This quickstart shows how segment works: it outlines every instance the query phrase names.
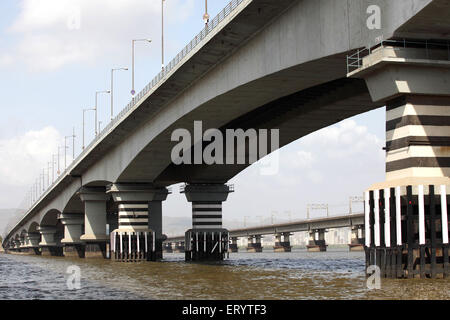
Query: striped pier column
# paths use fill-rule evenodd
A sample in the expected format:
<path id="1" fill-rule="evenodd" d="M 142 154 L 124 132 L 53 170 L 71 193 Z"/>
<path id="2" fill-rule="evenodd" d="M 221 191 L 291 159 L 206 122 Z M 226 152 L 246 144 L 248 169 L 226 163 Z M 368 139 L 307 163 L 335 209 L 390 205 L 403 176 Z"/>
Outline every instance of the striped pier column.
<path id="1" fill-rule="evenodd" d="M 450 97 L 436 97 L 407 95 L 387 102 L 386 123 L 386 180 L 390 181 L 407 178 L 437 178 L 450 176 Z"/>
<path id="2" fill-rule="evenodd" d="M 186 261 L 223 260 L 229 249 L 229 235 L 228 231 L 222 227 L 222 202 L 226 201 L 229 193 L 234 191 L 232 187 L 224 184 L 189 184 L 182 188 L 181 192 L 185 194 L 188 201 L 192 203 L 192 228 L 187 231 L 185 235 L 185 255 Z"/>
<path id="3" fill-rule="evenodd" d="M 167 188 L 157 188 L 147 185 L 139 185 L 115 184 L 110 186 L 107 192 L 111 194 L 118 208 L 118 229 L 113 230 L 110 235 L 111 258 L 116 261 L 130 262 L 145 261 L 155 261 L 162 258 L 162 236 L 158 237 L 157 232 L 162 233 L 162 226 L 158 230 L 150 229 L 152 212 L 150 212 L 152 202 L 159 202 L 159 207 L 161 202 L 166 199 L 168 192 Z M 161 217 L 157 217 L 159 222 L 161 222 Z M 156 215 L 161 214 L 159 209 Z"/>

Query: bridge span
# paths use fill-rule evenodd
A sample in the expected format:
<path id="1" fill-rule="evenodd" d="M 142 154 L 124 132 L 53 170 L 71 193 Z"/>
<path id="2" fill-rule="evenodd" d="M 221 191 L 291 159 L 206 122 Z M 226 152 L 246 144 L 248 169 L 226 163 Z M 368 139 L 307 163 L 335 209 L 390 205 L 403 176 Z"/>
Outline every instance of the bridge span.
<path id="1" fill-rule="evenodd" d="M 229 246 L 230 252 L 238 252 L 237 242 L 238 238 L 248 238 L 248 244 L 247 251 L 252 252 L 262 252 L 261 238 L 265 235 L 275 235 L 276 241 L 273 249 L 277 252 L 290 252 L 291 248 L 290 239 L 291 233 L 305 231 L 309 232 L 309 242 L 307 246 L 308 251 L 326 251 L 325 233 L 327 229 L 331 229 L 348 227 L 352 227 L 352 235 L 349 247 L 351 251 L 363 250 L 364 240 L 364 212 L 344 215 L 302 220 L 279 224 L 275 224 L 228 230 L 230 242 Z M 164 242 L 164 248 L 166 252 L 171 252 L 174 250 L 180 252 L 184 252 L 185 248 L 185 236 L 168 237 Z"/>
<path id="2" fill-rule="evenodd" d="M 2 245 L 10 251 L 27 251 L 39 254 L 64 255 L 111 257 L 119 261 L 156 260 L 162 258 L 162 203 L 169 195 L 168 186 L 178 183 L 188 183 L 183 192 L 192 204 L 193 226 L 187 231 L 186 260 L 222 260 L 229 245 L 228 230 L 222 228 L 222 204 L 233 190 L 226 183 L 253 163 L 228 162 L 225 153 L 211 164 L 174 164 L 171 152 L 177 144 L 171 137 L 176 129 L 183 128 L 195 137 L 194 121 L 201 121 L 204 130 L 253 129 L 261 136 L 259 129 L 279 130 L 279 140 L 273 151 L 318 130 L 358 114 L 387 105 L 386 181 L 374 185 L 365 192 L 365 241 L 367 263 L 381 266 L 385 276 L 402 277 L 449 275 L 447 198 L 450 191 L 450 89 L 449 47 L 450 7 L 447 0 L 233 0 L 155 77 L 91 143 L 45 192 L 34 195 L 30 205 L 8 231 Z M 199 138 L 188 144 L 188 151 L 210 147 Z M 207 246 L 195 247 L 198 238 Z M 250 158 L 250 150 L 246 150 L 245 159 Z M 257 160 L 267 155 L 259 152 Z"/>

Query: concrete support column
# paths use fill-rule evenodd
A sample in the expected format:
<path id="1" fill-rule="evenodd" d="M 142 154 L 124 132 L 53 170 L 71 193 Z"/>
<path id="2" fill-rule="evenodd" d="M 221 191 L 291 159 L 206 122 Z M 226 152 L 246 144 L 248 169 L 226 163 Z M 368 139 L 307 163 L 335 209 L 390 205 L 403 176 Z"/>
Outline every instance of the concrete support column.
<path id="1" fill-rule="evenodd" d="M 192 261 L 223 260 L 229 248 L 229 239 L 228 230 L 222 228 L 222 202 L 226 201 L 229 193 L 233 192 L 233 188 L 224 184 L 187 184 L 181 192 L 185 193 L 187 200 L 192 203 L 192 228 L 185 233 L 186 261 Z"/>
<path id="2" fill-rule="evenodd" d="M 185 246 L 184 241 L 178 241 L 180 242 L 176 242 L 175 245 L 174 252 L 179 253 L 184 253 L 185 251 Z"/>
<path id="3" fill-rule="evenodd" d="M 236 237 L 231 237 L 231 242 L 229 246 L 230 252 L 238 252 L 238 243 L 237 245 L 238 238 Z"/>
<path id="4" fill-rule="evenodd" d="M 63 252 L 61 243 L 56 241 L 55 239 L 55 235 L 57 231 L 55 226 L 41 226 L 37 228 L 41 235 L 41 243 L 40 241 L 39 245 L 41 248 L 41 254 L 43 255 L 58 256 L 63 256 Z"/>
<path id="5" fill-rule="evenodd" d="M 316 229 L 310 231 L 310 236 L 309 243 L 307 246 L 307 250 L 310 252 L 322 252 L 326 251 L 327 247 L 325 240 L 325 234 L 326 230 L 324 229 Z"/>
<path id="6" fill-rule="evenodd" d="M 115 184 L 108 188 L 107 193 L 112 195 L 113 199 L 118 204 L 118 229 L 114 230 L 111 235 L 111 255 L 113 259 L 120 261 L 138 261 L 143 260 L 150 261 L 154 261 L 162 259 L 163 245 L 164 238 L 162 232 L 162 201 L 166 200 L 169 191 L 163 187 L 158 187 L 148 184 Z"/>
<path id="7" fill-rule="evenodd" d="M 290 233 L 279 233 L 275 235 L 276 241 L 275 240 L 274 251 L 277 252 L 291 252 L 292 246 L 291 248 L 290 241 Z M 282 238 L 283 236 L 283 240 Z"/>
<path id="8" fill-rule="evenodd" d="M 106 243 L 109 242 L 109 237 L 106 233 L 106 203 L 110 196 L 105 193 L 105 188 L 98 188 L 84 187 L 79 191 L 79 195 L 84 205 L 84 233 L 80 238 L 85 244 L 85 258 L 107 258 L 106 249 Z"/>
<path id="9" fill-rule="evenodd" d="M 261 241 L 262 237 L 261 235 L 254 235 L 248 237 L 248 241 L 247 252 L 262 252 L 263 249 Z"/>
<path id="10" fill-rule="evenodd" d="M 163 245 L 163 251 L 167 253 L 173 253 L 173 246 L 171 242 L 165 242 Z"/>
<path id="11" fill-rule="evenodd" d="M 30 253 L 33 253 L 37 255 L 40 255 L 41 253 L 39 249 L 39 244 L 41 236 L 40 233 L 30 232 L 28 232 L 26 237 L 27 241 L 27 245 L 29 249 Z"/>
<path id="12" fill-rule="evenodd" d="M 63 251 L 65 256 L 70 256 L 84 258 L 85 256 L 85 246 L 84 242 L 80 239 L 82 235 L 83 231 L 84 217 L 82 213 L 64 213 L 59 215 L 59 219 L 64 226 L 64 237 L 61 241 L 64 247 Z"/>
<path id="13" fill-rule="evenodd" d="M 362 230 L 363 226 L 352 226 L 351 229 L 351 241 L 349 245 L 349 250 L 352 251 L 364 251 L 364 239 L 362 236 Z"/>

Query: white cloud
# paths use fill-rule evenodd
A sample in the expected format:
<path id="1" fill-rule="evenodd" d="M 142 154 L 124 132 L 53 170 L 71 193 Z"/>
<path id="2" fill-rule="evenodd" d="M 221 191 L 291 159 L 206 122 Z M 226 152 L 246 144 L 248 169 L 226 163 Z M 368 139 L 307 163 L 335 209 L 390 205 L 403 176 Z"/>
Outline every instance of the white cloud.
<path id="1" fill-rule="evenodd" d="M 16 45 L 0 56 L 0 65 L 11 65 L 12 61 L 1 64 L 2 60 L 13 57 L 16 63 L 24 62 L 32 71 L 51 71 L 71 63 L 80 62 L 87 62 L 91 63 L 110 56 L 112 51 L 115 57 L 119 57 L 129 53 L 131 39 L 153 36 L 155 46 L 159 46 L 160 30 L 161 1 L 152 0 L 50 0 L 22 0 L 20 7 L 20 14 L 7 31 L 20 39 Z M 187 18 L 193 8 L 194 0 L 172 0 L 165 3 L 167 13 L 166 20 L 168 24 L 178 22 Z"/>
<path id="2" fill-rule="evenodd" d="M 270 216 L 271 211 L 291 211 L 294 219 L 304 218 L 306 214 L 306 204 L 311 203 L 328 203 L 332 205 L 340 204 L 330 214 L 343 214 L 347 209 L 349 196 L 361 195 L 371 184 L 383 181 L 385 173 L 385 153 L 382 149 L 384 143 L 384 139 L 373 134 L 374 127 L 369 128 L 359 124 L 353 119 L 349 119 L 342 122 L 315 132 L 294 142 L 280 150 L 279 160 L 280 166 L 278 174 L 271 176 L 265 176 L 259 175 L 258 164 L 252 166 L 231 180 L 235 185 L 236 192 L 232 194 L 224 205 L 229 210 L 226 215 L 231 214 L 235 217 L 253 215 Z M 385 109 L 378 109 L 363 116 L 377 118 L 378 113 L 384 113 Z M 250 202 L 249 199 L 258 199 Z"/>
<path id="3" fill-rule="evenodd" d="M 0 140 L 0 172 L 0 180 L 3 185 L 17 186 L 32 185 L 44 167 L 47 168 L 47 164 L 51 161 L 51 155 L 54 154 L 62 138 L 58 131 L 52 127 L 46 127 L 37 131 L 30 131 L 20 136 L 9 139 L 4 139 Z"/>

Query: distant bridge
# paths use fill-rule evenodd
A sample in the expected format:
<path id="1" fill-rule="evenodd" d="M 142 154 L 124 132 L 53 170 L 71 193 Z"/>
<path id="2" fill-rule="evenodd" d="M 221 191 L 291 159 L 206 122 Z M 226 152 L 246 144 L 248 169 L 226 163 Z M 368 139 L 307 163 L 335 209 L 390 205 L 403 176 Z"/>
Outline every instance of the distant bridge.
<path id="1" fill-rule="evenodd" d="M 264 235 L 274 235 L 280 240 L 283 235 L 285 241 L 279 241 L 275 244 L 275 248 L 280 247 L 278 251 L 290 251 L 290 242 L 288 239 L 291 233 L 296 232 L 310 232 L 310 241 L 307 248 L 314 252 L 321 248 L 323 252 L 326 246 L 323 236 L 326 229 L 342 228 L 347 227 L 353 227 L 352 243 L 349 244 L 351 249 L 362 247 L 364 236 L 363 225 L 364 227 L 364 213 L 355 213 L 346 215 L 300 220 L 287 223 L 259 226 L 230 230 L 229 237 L 232 241 L 231 248 L 234 252 L 237 247 L 233 246 L 236 242 L 237 238 L 247 237 L 249 241 L 248 251 L 259 251 L 257 248 L 261 246 L 260 238 Z M 165 245 L 166 251 L 170 251 L 169 247 L 173 244 L 177 244 L 175 248 L 182 252 L 183 243 L 185 242 L 185 236 L 179 236 L 169 237 L 164 241 Z"/>

